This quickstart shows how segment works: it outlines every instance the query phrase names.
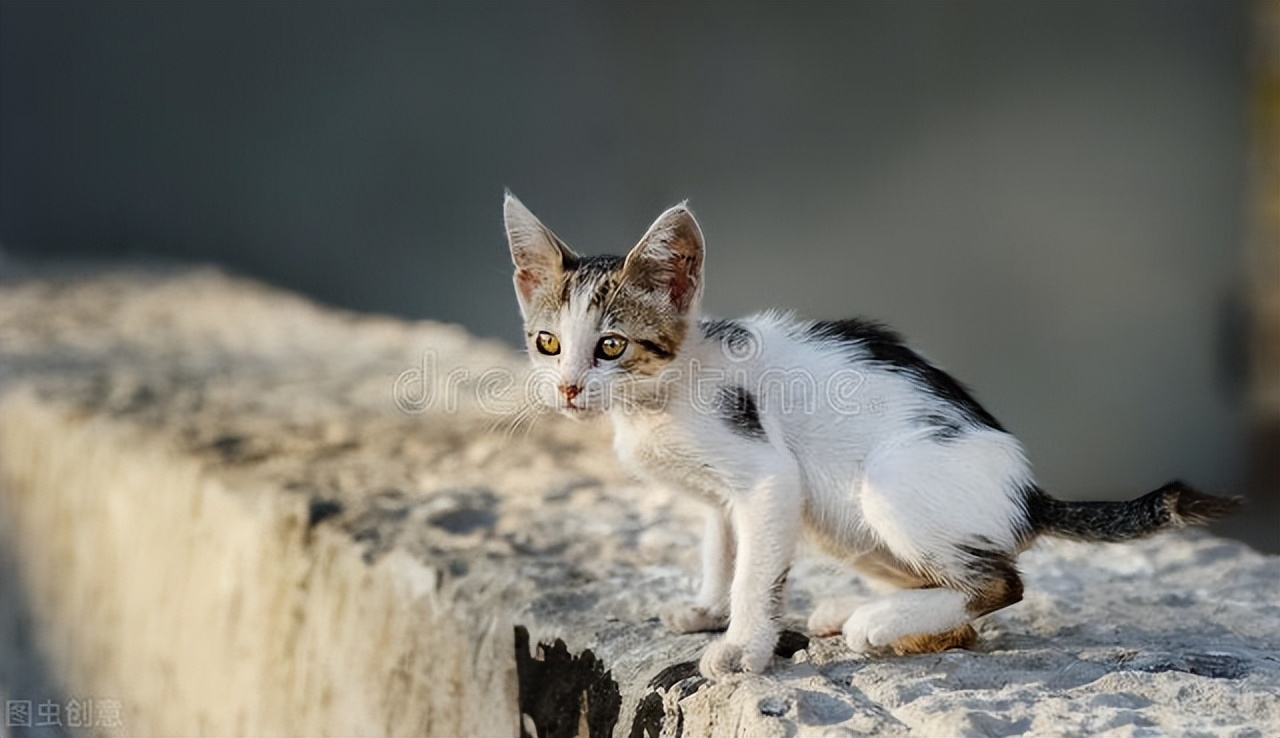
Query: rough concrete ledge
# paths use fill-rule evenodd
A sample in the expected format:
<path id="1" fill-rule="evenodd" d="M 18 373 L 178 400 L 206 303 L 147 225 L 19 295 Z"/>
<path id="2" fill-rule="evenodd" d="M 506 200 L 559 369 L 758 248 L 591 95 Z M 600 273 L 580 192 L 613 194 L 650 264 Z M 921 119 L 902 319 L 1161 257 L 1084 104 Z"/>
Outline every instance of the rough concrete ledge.
<path id="1" fill-rule="evenodd" d="M 1045 545 L 1026 554 L 1027 600 L 985 621 L 977 651 L 904 658 L 856 658 L 835 641 L 789 635 L 770 675 L 706 683 L 691 665 L 710 636 L 668 636 L 655 619 L 659 605 L 692 590 L 698 511 L 670 493 L 627 480 L 615 467 L 605 426 L 546 419 L 513 429 L 499 422 L 503 376 L 524 366 L 514 352 L 447 326 L 350 315 L 208 269 L 169 275 L 120 273 L 0 285 L 0 694 L 19 699 L 101 698 L 120 702 L 120 735 L 774 735 L 1276 735 L 1280 730 L 1280 560 L 1207 535 L 1168 536 L 1130 546 Z M 798 615 L 824 595 L 870 593 L 851 575 L 808 557 L 798 564 L 790 605 Z"/>

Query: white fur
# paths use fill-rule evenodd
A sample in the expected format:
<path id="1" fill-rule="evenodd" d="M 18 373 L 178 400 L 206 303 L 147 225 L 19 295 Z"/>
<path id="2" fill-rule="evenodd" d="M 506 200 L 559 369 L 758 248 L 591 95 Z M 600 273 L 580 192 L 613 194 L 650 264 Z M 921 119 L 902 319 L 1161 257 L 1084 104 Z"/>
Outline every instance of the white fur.
<path id="1" fill-rule="evenodd" d="M 944 632 L 968 622 L 970 618 L 965 610 L 966 598 L 963 593 L 946 589 L 934 588 L 898 591 L 857 608 L 844 624 L 842 630 L 846 642 L 854 651 L 863 652 L 887 647 L 900 638 L 915 634 Z"/>
<path id="2" fill-rule="evenodd" d="M 1019 443 L 1009 434 L 989 429 L 972 430 L 942 442 L 918 428 L 918 417 L 946 410 L 941 401 L 898 372 L 850 353 L 847 346 L 802 338 L 802 325 L 789 317 L 770 313 L 738 321 L 751 331 L 755 345 L 742 360 L 693 332 L 669 372 L 682 372 L 665 407 L 645 412 L 614 407 L 615 447 L 621 459 L 638 475 L 687 490 L 713 506 L 712 520 L 728 520 L 737 544 L 736 551 L 716 528 L 704 537 L 704 584 L 696 600 L 682 612 L 676 607 L 664 619 L 678 630 L 702 630 L 719 624 L 729 557 L 736 555 L 725 644 L 711 649 L 701 664 L 708 675 L 763 670 L 776 639 L 776 627 L 767 606 L 775 577 L 788 568 L 801 526 L 822 548 L 857 566 L 859 556 L 884 548 L 902 561 L 960 572 L 964 566 L 953 546 L 981 539 L 1000 551 L 1016 551 L 1015 530 L 1025 514 L 1015 492 L 1032 479 Z M 905 635 L 942 632 L 968 621 L 963 592 L 938 589 L 898 592 L 855 610 L 828 612 L 824 620 L 843 615 L 846 638 L 855 649 L 877 648 Z M 727 382 L 755 392 L 766 441 L 751 439 L 733 431 L 698 392 Z M 855 402 L 833 403 L 827 382 L 847 376 Z"/>
<path id="3" fill-rule="evenodd" d="M 944 545 L 957 542 L 957 535 L 988 540 L 999 550 L 1012 551 L 1019 545 L 1014 535 L 1016 518 L 1023 512 L 1011 493 L 1030 477 L 1019 443 L 1008 433 L 985 429 L 970 431 L 947 443 L 940 443 L 921 432 L 883 442 L 868 455 L 861 487 L 861 510 L 865 523 L 894 554 L 905 561 L 920 561 Z"/>
<path id="4" fill-rule="evenodd" d="M 689 324 L 684 344 L 658 377 L 633 377 L 610 361 L 592 361 L 592 350 L 602 332 L 615 329 L 585 295 L 575 295 L 546 326 L 529 326 L 556 332 L 561 342 L 560 356 L 530 356 L 556 380 L 538 395 L 543 404 L 568 412 L 608 412 L 614 424 L 617 456 L 638 475 L 685 490 L 710 506 L 702 558 L 704 580 L 694 602 L 666 609 L 662 619 L 675 632 L 716 629 L 727 625 L 727 632 L 703 657 L 700 668 L 709 676 L 765 669 L 777 640 L 775 603 L 802 530 L 829 554 L 881 576 L 886 565 L 905 584 L 956 586 L 896 592 L 856 608 L 847 602 L 819 608 L 810 625 L 822 633 L 842 629 L 851 647 L 861 650 L 887 645 L 901 636 L 942 633 L 968 621 L 965 545 L 1000 554 L 1015 554 L 1026 522 L 1020 491 L 1033 481 L 1019 442 L 1005 432 L 969 426 L 942 439 L 921 423 L 932 415 L 956 417 L 957 409 L 904 372 L 877 361 L 847 343 L 806 334 L 806 323 L 772 311 L 736 321 L 750 336 L 736 347 L 703 337 L 696 323 L 700 273 L 685 318 Z M 524 271 L 555 263 L 562 245 L 511 197 L 508 202 L 509 235 L 516 266 Z M 693 222 L 686 208 L 677 205 L 658 219 L 628 258 L 674 258 L 665 245 L 677 223 Z M 762 431 L 732 427 L 716 399 L 722 387 L 742 387 L 754 398 Z M 555 388 L 556 382 L 584 387 L 571 409 Z"/>

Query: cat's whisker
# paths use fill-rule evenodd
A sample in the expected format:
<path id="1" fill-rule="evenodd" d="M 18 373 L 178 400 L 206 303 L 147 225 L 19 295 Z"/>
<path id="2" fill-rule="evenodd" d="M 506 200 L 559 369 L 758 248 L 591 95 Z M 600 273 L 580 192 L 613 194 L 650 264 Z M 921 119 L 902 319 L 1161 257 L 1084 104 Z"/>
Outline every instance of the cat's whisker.
<path id="1" fill-rule="evenodd" d="M 505 432 L 505 437 L 509 439 L 514 438 L 517 433 L 527 435 L 541 418 L 546 414 L 546 408 L 534 402 L 530 402 L 522 407 L 513 417 L 513 421 Z"/>
<path id="2" fill-rule="evenodd" d="M 486 433 L 496 433 L 500 431 L 506 437 L 511 437 L 519 426 L 525 422 L 530 414 L 537 414 L 540 410 L 535 403 L 525 402 L 510 413 L 499 415 L 487 427 Z"/>

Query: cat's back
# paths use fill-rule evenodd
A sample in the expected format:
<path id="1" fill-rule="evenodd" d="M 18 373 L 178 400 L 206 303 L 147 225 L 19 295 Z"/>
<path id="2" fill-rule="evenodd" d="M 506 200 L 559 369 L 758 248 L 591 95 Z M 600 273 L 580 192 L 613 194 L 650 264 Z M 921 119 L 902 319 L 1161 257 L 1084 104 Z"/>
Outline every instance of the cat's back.
<path id="1" fill-rule="evenodd" d="M 899 334 L 874 321 L 858 318 L 835 321 L 801 320 L 788 313 L 770 311 L 732 320 L 701 320 L 698 327 L 705 340 L 704 361 L 728 391 L 740 395 L 742 402 L 754 403 L 760 415 L 772 418 L 788 435 L 788 445 L 795 447 L 836 445 L 869 451 L 876 443 L 905 435 L 930 433 L 940 441 L 974 431 L 1005 432 L 1002 426 L 973 396 L 965 386 L 910 347 Z"/>

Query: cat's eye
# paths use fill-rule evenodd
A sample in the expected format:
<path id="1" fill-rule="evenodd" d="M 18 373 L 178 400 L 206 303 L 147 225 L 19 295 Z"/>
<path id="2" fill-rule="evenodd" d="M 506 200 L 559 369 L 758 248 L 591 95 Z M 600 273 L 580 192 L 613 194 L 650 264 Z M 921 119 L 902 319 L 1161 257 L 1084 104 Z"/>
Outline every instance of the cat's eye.
<path id="1" fill-rule="evenodd" d="M 560 350 L 560 343 L 558 337 L 551 333 L 544 331 L 540 331 L 535 338 L 535 345 L 539 352 L 545 355 L 552 356 L 559 354 Z"/>
<path id="2" fill-rule="evenodd" d="M 596 349 L 596 354 L 597 358 L 610 360 L 618 358 L 625 351 L 627 344 L 627 339 L 616 335 L 606 335 L 601 338 Z"/>

